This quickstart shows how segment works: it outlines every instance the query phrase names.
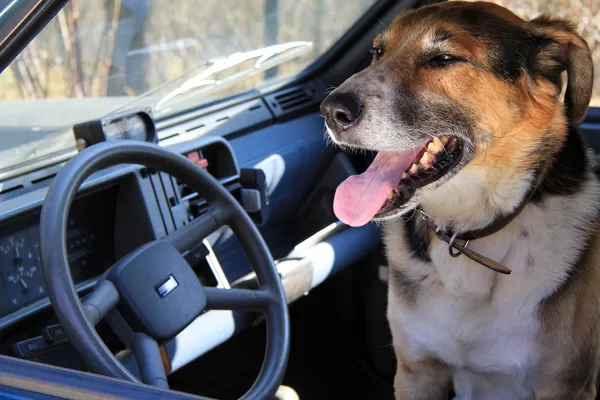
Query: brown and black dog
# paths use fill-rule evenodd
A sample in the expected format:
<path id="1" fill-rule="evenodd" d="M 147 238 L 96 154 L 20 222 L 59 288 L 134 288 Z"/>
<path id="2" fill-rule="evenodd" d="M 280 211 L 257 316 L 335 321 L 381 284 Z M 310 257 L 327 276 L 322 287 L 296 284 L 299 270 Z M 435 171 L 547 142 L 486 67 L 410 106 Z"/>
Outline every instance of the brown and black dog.
<path id="1" fill-rule="evenodd" d="M 586 114 L 592 93 L 593 66 L 589 48 L 569 22 L 544 16 L 526 22 L 501 6 L 483 2 L 448 2 L 421 8 L 399 16 L 374 42 L 372 65 L 348 79 L 328 96 L 321 106 L 329 136 L 338 146 L 376 151 L 377 155 L 366 173 L 348 178 L 337 190 L 334 205 L 336 215 L 348 225 L 359 226 L 372 221 L 384 221 L 384 237 L 390 270 L 388 316 L 398 363 L 395 388 L 397 399 L 444 399 L 452 386 L 460 399 L 595 399 L 600 360 L 600 242 L 597 234 L 600 211 L 600 182 L 595 172 L 595 158 L 576 130 Z"/>

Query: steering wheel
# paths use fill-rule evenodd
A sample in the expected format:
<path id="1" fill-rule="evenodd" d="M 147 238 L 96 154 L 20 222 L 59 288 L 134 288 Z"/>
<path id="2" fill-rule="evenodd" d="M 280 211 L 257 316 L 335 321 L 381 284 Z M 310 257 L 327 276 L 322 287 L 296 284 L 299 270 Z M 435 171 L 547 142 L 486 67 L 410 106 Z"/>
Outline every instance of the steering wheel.
<path id="1" fill-rule="evenodd" d="M 259 311 L 265 314 L 267 330 L 265 357 L 257 379 L 243 398 L 267 398 L 275 393 L 282 381 L 288 359 L 290 336 L 289 318 L 285 293 L 271 255 L 262 237 L 247 214 L 231 194 L 210 174 L 186 158 L 150 143 L 121 140 L 100 143 L 83 150 L 64 166 L 53 180 L 42 208 L 40 233 L 44 275 L 52 305 L 60 323 L 75 348 L 93 372 L 135 382 L 140 381 L 111 353 L 94 328 L 115 307 L 132 330 L 131 346 L 139 367 L 142 382 L 168 390 L 168 384 L 158 344 L 174 337 L 206 310 L 232 310 Z M 119 164 L 140 164 L 166 173 L 187 184 L 209 203 L 210 209 L 185 227 L 162 239 L 145 244 L 115 263 L 97 283 L 92 293 L 81 300 L 76 292 L 70 271 L 66 241 L 69 210 L 80 185 L 95 171 Z M 246 253 L 261 285 L 258 290 L 238 289 L 223 289 L 203 286 L 181 253 L 191 248 L 224 224 L 232 229 Z"/>

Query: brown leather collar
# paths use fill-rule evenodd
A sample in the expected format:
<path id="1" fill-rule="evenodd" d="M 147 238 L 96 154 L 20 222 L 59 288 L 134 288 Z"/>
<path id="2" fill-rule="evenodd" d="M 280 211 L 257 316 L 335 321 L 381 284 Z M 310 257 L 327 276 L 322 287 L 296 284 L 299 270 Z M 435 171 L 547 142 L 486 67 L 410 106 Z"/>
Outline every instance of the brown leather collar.
<path id="1" fill-rule="evenodd" d="M 441 240 L 447 243 L 449 252 L 452 257 L 457 257 L 463 254 L 478 263 L 494 271 L 505 274 L 510 274 L 511 270 L 505 266 L 480 254 L 468 248 L 470 239 L 463 239 L 456 234 L 450 235 L 434 224 L 433 219 L 420 208 L 417 208 L 417 210 L 428 227 Z M 464 240 L 463 244 L 458 243 L 456 239 Z"/>
<path id="2" fill-rule="evenodd" d="M 491 224 L 483 228 L 458 234 L 445 232 L 441 228 L 436 226 L 432 218 L 421 209 L 421 207 L 417 207 L 417 211 L 420 215 L 429 229 L 433 231 L 439 239 L 447 243 L 450 255 L 453 257 L 457 257 L 463 254 L 483 266 L 497 272 L 509 275 L 512 271 L 502 264 L 488 258 L 468 248 L 470 241 L 485 237 L 495 233 L 501 230 L 517 217 L 529 202 L 537 189 L 541 181 L 539 176 L 536 182 L 524 198 L 519 206 L 511 213 L 498 218 Z M 457 240 L 462 241 L 463 244 L 458 243 Z"/>
<path id="3" fill-rule="evenodd" d="M 527 196 L 515 210 L 511 213 L 507 215 L 503 215 L 495 220 L 489 225 L 483 228 L 476 230 L 468 231 L 460 234 L 457 238 L 462 240 L 467 241 L 473 240 L 485 237 L 493 234 L 499 231 L 505 227 L 517 217 L 529 202 L 531 196 Z"/>

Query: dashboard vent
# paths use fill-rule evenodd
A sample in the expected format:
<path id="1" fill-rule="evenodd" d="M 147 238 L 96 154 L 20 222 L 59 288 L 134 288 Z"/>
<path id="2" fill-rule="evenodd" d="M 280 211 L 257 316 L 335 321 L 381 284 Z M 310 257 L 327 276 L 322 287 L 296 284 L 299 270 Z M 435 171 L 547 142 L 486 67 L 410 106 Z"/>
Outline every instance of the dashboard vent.
<path id="1" fill-rule="evenodd" d="M 295 108 L 304 106 L 311 102 L 311 93 L 307 91 L 303 88 L 297 88 L 285 93 L 277 95 L 275 97 L 276 102 L 273 103 L 274 108 L 278 106 L 284 111 Z"/>
<path id="2" fill-rule="evenodd" d="M 6 198 L 11 192 L 13 196 L 18 194 L 15 192 L 21 192 L 21 190 L 25 188 L 22 184 L 18 184 L 14 186 L 9 187 L 5 187 L 4 188 L 2 184 L 0 184 L 0 194 L 2 198 Z"/>
<path id="3" fill-rule="evenodd" d="M 2 201 L 17 197 L 23 194 L 40 188 L 49 186 L 52 180 L 56 175 L 61 166 L 60 164 L 39 170 L 5 181 L 0 182 L 0 201 Z"/>
<path id="4" fill-rule="evenodd" d="M 288 116 L 298 112 L 304 111 L 317 106 L 322 100 L 324 95 L 324 91 L 321 84 L 312 82 L 280 91 L 265 97 L 267 103 L 276 118 L 284 116 Z"/>
<path id="5" fill-rule="evenodd" d="M 31 180 L 31 184 L 34 185 L 45 182 L 49 185 L 51 180 L 56 176 L 56 173 L 50 173 L 50 174 L 40 177 Z"/>
<path id="6" fill-rule="evenodd" d="M 273 117 L 269 110 L 265 105 L 262 99 L 258 98 L 234 105 L 218 104 L 219 109 L 214 110 L 214 105 L 212 112 L 210 107 L 201 115 L 184 121 L 180 121 L 170 126 L 159 129 L 159 139 L 162 144 L 167 145 L 183 142 L 205 135 L 218 136 L 233 135 L 245 132 L 253 128 L 263 126 L 272 121 Z"/>

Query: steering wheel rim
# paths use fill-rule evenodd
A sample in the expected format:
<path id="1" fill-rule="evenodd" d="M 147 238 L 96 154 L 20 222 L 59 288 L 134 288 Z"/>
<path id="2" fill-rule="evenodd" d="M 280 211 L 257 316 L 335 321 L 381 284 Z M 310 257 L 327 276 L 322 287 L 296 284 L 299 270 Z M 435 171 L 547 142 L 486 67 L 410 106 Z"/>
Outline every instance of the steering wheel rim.
<path id="1" fill-rule="evenodd" d="M 69 266 L 66 239 L 69 211 L 81 184 L 96 171 L 120 164 L 138 164 L 164 172 L 187 184 L 212 206 L 220 207 L 224 206 L 232 213 L 227 222 L 245 251 L 259 280 L 260 288 L 271 294 L 273 299 L 264 310 L 267 328 L 266 348 L 262 368 L 254 384 L 242 398 L 255 398 L 269 393 L 274 394 L 282 381 L 288 359 L 290 335 L 289 318 L 286 299 L 279 275 L 265 242 L 250 218 L 233 196 L 210 174 L 184 157 L 150 143 L 127 141 L 102 142 L 79 153 L 64 166 L 53 180 L 42 207 L 40 230 L 43 270 L 50 299 L 59 321 L 74 347 L 84 359 L 92 371 L 98 373 L 134 382 L 140 381 L 117 360 L 96 332 L 94 324 L 90 321 L 75 289 Z"/>

